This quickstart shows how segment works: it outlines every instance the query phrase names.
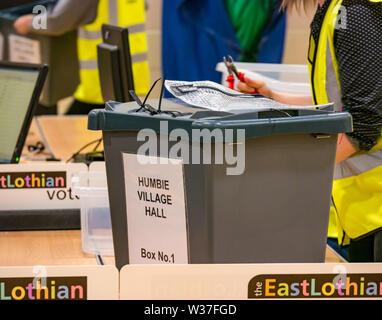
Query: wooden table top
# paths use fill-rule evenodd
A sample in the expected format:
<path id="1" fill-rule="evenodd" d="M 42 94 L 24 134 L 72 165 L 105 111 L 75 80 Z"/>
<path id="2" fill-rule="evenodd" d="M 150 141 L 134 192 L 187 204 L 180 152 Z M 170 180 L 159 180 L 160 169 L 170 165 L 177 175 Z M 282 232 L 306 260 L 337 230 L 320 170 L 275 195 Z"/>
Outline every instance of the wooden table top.
<path id="1" fill-rule="evenodd" d="M 93 265 L 98 263 L 95 256 L 83 252 L 82 247 L 80 230 L 63 230 L 61 231 L 38 231 L 16 232 L 0 232 L 0 266 L 20 266 L 43 265 Z M 56 158 L 61 159 L 63 163 L 82 147 L 88 143 L 102 137 L 102 132 L 91 131 L 87 129 L 87 115 L 80 115 L 78 116 L 41 116 L 33 119 L 25 144 L 21 158 L 21 163 L 31 163 L 43 161 L 50 157 L 49 152 L 49 148 Z M 30 154 L 28 151 L 28 145 L 36 145 L 37 142 L 42 142 L 46 148 L 42 154 Z M 83 152 L 91 151 L 94 145 L 83 150 Z M 98 150 L 102 150 L 102 144 Z M 110 261 L 114 264 L 114 258 Z"/>
<path id="2" fill-rule="evenodd" d="M 60 159 L 64 162 L 70 158 L 74 153 L 87 144 L 102 137 L 102 131 L 92 131 L 87 129 L 87 116 L 39 116 L 36 121 L 36 118 L 33 119 L 25 144 L 21 159 L 24 163 L 27 159 L 34 160 L 41 158 L 45 158 L 49 157 L 48 150 L 50 148 L 56 158 Z M 44 143 L 43 135 L 44 136 L 48 145 L 43 155 L 28 156 L 27 146 L 30 144 L 34 145 L 40 141 Z M 95 145 L 93 145 L 83 150 L 84 153 L 92 150 Z M 103 147 L 101 143 L 98 150 L 103 150 Z"/>
<path id="3" fill-rule="evenodd" d="M 99 263 L 94 255 L 87 254 L 82 250 L 81 239 L 81 230 L 71 230 L 69 231 L 36 231 L 14 232 L 0 232 L 0 266 L 26 266 L 43 265 L 48 266 L 61 265 L 95 265 Z M 340 258 L 329 249 L 327 249 L 325 263 L 338 263 L 342 262 Z M 115 265 L 114 257 L 110 256 L 107 257 L 103 256 L 102 259 L 105 265 Z"/>
<path id="4" fill-rule="evenodd" d="M 81 232 L 76 230 L 74 231 L 38 231 L 16 232 L 0 232 L 0 266 L 10 266 L 59 265 L 97 265 L 96 257 L 88 254 L 82 251 L 81 242 Z"/>

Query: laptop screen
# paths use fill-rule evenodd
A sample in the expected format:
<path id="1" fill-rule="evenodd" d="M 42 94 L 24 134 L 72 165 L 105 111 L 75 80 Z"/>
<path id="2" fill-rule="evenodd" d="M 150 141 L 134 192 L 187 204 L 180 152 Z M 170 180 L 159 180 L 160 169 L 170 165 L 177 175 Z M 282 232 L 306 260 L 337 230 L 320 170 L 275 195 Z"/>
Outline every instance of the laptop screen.
<path id="1" fill-rule="evenodd" d="M 20 138 L 20 135 L 27 117 L 30 112 L 30 108 L 35 88 L 39 78 L 39 70 L 24 69 L 14 68 L 0 67 L 0 163 L 10 163 L 14 160 L 13 157 Z"/>

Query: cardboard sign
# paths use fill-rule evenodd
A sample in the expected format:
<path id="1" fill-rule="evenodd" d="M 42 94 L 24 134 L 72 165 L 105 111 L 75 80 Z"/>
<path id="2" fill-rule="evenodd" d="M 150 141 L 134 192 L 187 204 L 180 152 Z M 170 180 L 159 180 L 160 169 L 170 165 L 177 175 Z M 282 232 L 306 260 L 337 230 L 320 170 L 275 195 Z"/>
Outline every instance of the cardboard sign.
<path id="1" fill-rule="evenodd" d="M 31 300 L 35 301 L 48 300 L 117 300 L 119 297 L 119 274 L 117 269 L 113 266 L 36 266 L 32 267 L 0 267 L 0 301 L 19 300 Z"/>
<path id="2" fill-rule="evenodd" d="M 41 62 L 41 56 L 40 45 L 39 41 L 30 39 L 29 38 L 11 34 L 8 39 L 9 41 L 9 60 L 13 62 L 29 63 L 40 64 Z"/>
<path id="3" fill-rule="evenodd" d="M 288 299 L 290 300 L 329 299 L 382 299 L 382 263 L 344 264 L 326 264 L 238 264 L 212 265 L 154 266 L 139 266 L 127 265 L 120 272 L 120 299 L 125 300 L 131 299 L 140 300 L 256 300 Z"/>
<path id="4" fill-rule="evenodd" d="M 41 164 L 28 164 L 0 165 L 0 196 L 1 210 L 7 211 L 20 210 L 51 209 L 75 209 L 80 208 L 79 197 L 74 195 L 72 191 L 72 176 L 75 172 L 88 171 L 86 164 L 57 164 L 43 163 Z"/>
<path id="5" fill-rule="evenodd" d="M 187 229 L 184 186 L 183 167 L 181 160 L 173 160 L 166 164 L 161 163 L 160 158 L 146 157 L 146 164 L 142 164 L 143 157 L 132 154 L 123 154 L 124 171 L 126 195 L 128 234 L 129 260 L 131 264 L 188 264 L 188 252 Z"/>

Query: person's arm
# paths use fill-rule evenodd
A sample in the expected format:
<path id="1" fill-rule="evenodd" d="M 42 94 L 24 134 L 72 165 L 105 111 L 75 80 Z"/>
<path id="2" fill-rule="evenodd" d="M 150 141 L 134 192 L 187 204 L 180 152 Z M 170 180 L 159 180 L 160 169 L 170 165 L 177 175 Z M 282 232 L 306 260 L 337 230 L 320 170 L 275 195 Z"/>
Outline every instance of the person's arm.
<path id="1" fill-rule="evenodd" d="M 249 78 L 245 76 L 245 83 L 241 82 L 238 84 L 238 88 L 241 92 L 250 94 L 254 92 L 255 89 L 262 95 L 268 98 L 274 99 L 276 101 L 280 103 L 291 105 L 304 106 L 311 105 L 313 104 L 313 100 L 311 95 L 307 95 L 291 94 L 286 93 L 276 92 L 270 89 L 267 84 L 263 81 Z"/>
<path id="2" fill-rule="evenodd" d="M 285 93 L 281 93 L 273 91 L 272 96 L 273 99 L 281 103 L 292 105 L 303 106 L 314 105 L 312 97 L 312 95 L 292 94 Z"/>
<path id="3" fill-rule="evenodd" d="M 34 15 L 32 14 L 23 16 L 16 20 L 14 26 L 17 31 L 22 34 L 29 34 L 27 33 L 57 36 L 76 29 L 82 25 L 88 24 L 96 18 L 99 0 L 59 0 L 52 11 L 53 12 L 48 12 L 47 19 L 47 29 L 35 29 L 33 26 Z"/>
<path id="4" fill-rule="evenodd" d="M 337 164 L 345 160 L 350 157 L 358 151 L 357 147 L 355 145 L 349 138 L 346 134 L 340 134 L 338 138 L 338 144 L 335 163 Z"/>
<path id="5" fill-rule="evenodd" d="M 241 91 L 249 94 L 253 93 L 255 89 L 261 94 L 268 98 L 272 98 L 276 101 L 287 104 L 292 105 L 312 105 L 313 101 L 311 95 L 304 95 L 292 94 L 280 93 L 272 91 L 265 83 L 265 82 L 248 78 L 245 78 L 245 83 L 239 83 L 238 86 Z M 336 163 L 339 163 L 351 156 L 357 152 L 357 148 L 354 142 L 350 140 L 347 136 L 343 134 L 338 136 L 338 145 L 336 157 Z"/>
<path id="6" fill-rule="evenodd" d="M 347 6 L 347 28 L 336 30 L 335 37 L 336 56 L 338 61 L 339 73 L 342 94 L 343 110 L 349 112 L 353 118 L 353 132 L 339 136 L 336 159 L 336 163 L 339 163 L 355 154 L 360 150 L 368 151 L 376 144 L 381 135 L 382 121 L 382 61 L 380 55 L 382 51 L 382 4 L 362 4 Z M 246 79 L 246 83 L 238 84 L 240 90 L 247 93 L 252 93 L 256 89 L 266 97 L 273 98 L 278 102 L 290 104 L 300 104 L 311 103 L 311 97 L 296 96 L 283 93 L 275 93 L 262 81 Z"/>

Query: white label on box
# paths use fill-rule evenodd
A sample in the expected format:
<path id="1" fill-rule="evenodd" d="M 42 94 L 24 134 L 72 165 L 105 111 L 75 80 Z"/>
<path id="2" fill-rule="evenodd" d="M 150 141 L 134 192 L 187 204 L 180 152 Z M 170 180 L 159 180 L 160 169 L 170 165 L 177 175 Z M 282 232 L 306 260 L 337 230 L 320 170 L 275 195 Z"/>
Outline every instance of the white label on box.
<path id="1" fill-rule="evenodd" d="M 123 154 L 127 214 L 129 259 L 130 264 L 188 264 L 188 251 L 187 228 L 183 169 L 182 160 L 172 160 L 166 164 L 161 164 L 160 158 L 140 156 L 133 154 Z M 144 157 L 146 164 L 141 164 Z"/>
<path id="2" fill-rule="evenodd" d="M 4 54 L 4 38 L 3 34 L 0 33 L 0 60 L 3 60 Z"/>
<path id="3" fill-rule="evenodd" d="M 11 34 L 9 37 L 9 60 L 13 62 L 29 63 L 40 64 L 41 62 L 41 58 L 40 45 L 39 41 L 30 39 L 29 38 Z"/>
<path id="4" fill-rule="evenodd" d="M 80 204 L 79 197 L 74 195 L 72 191 L 72 183 L 71 181 L 73 173 L 88 170 L 86 164 L 51 164 L 46 163 L 42 164 L 28 164 L 6 165 L 0 165 L 0 200 L 1 206 L 0 210 L 9 211 L 21 210 L 54 209 L 75 209 L 80 208 Z"/>

